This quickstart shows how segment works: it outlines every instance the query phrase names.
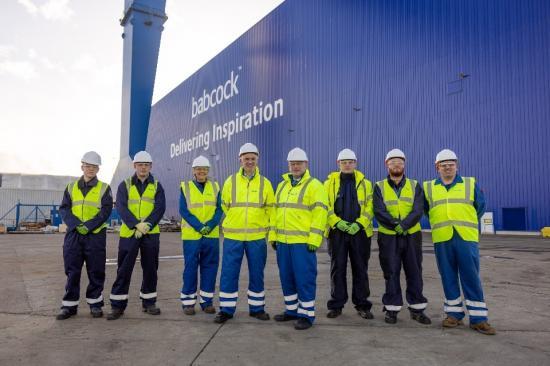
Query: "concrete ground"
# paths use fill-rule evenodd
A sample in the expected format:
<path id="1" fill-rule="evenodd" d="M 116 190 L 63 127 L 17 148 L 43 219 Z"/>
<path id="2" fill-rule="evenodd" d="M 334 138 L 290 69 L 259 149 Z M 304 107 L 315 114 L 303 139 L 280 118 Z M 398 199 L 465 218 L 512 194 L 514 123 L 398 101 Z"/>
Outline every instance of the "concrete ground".
<path id="1" fill-rule="evenodd" d="M 466 327 L 448 330 L 441 329 L 443 295 L 431 243 L 424 242 L 424 269 L 425 295 L 430 301 L 427 312 L 434 322 L 431 326 L 424 326 L 410 320 L 406 311 L 400 314 L 397 325 L 384 324 L 381 302 L 383 279 L 379 264 L 377 246 L 374 242 L 369 271 L 375 320 L 367 321 L 357 316 L 351 305 L 346 307 L 342 316 L 336 319 L 326 319 L 326 303 L 329 293 L 329 258 L 325 250 L 320 250 L 318 257 L 318 274 L 317 320 L 313 328 L 306 331 L 295 331 L 290 323 L 261 322 L 248 316 L 246 301 L 247 272 L 244 264 L 241 275 L 240 298 L 236 317 L 223 325 L 213 324 L 213 316 L 201 312 L 191 317 L 182 313 L 179 301 L 182 265 L 180 240 L 178 233 L 163 233 L 161 237 L 161 257 L 158 292 L 162 313 L 159 317 L 142 314 L 138 297 L 142 269 L 137 265 L 133 276 L 129 307 L 121 320 L 92 319 L 85 304 L 84 288 L 88 282 L 84 277 L 80 311 L 77 316 L 64 321 L 54 320 L 62 298 L 65 278 L 62 260 L 62 234 L 0 235 L 0 365 L 204 365 L 209 364 L 232 365 L 476 365 L 550 365 L 550 329 L 548 319 L 550 312 L 550 240 L 521 237 L 484 237 L 481 242 L 481 269 L 491 322 L 498 330 L 497 336 L 483 336 Z M 269 248 L 265 275 L 267 311 L 273 315 L 284 309 L 274 252 Z M 107 299 L 116 272 L 117 235 L 108 234 L 108 263 L 105 295 Z"/>

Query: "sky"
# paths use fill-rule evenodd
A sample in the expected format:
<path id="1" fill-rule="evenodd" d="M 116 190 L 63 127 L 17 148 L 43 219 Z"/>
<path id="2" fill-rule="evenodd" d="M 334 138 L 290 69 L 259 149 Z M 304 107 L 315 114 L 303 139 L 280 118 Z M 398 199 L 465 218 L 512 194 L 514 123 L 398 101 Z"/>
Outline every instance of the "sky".
<path id="1" fill-rule="evenodd" d="M 102 156 L 102 163 L 99 178 L 109 182 L 119 160 L 122 68 L 122 28 L 118 22 L 123 12 L 125 0 L 0 0 L 0 20 L 3 30 L 0 35 L 0 173 L 50 174 L 80 176 L 80 158 L 85 151 L 95 150 Z M 284 0 L 167 0 L 166 11 L 168 18 L 162 35 L 153 104 L 182 82 L 280 4 Z"/>

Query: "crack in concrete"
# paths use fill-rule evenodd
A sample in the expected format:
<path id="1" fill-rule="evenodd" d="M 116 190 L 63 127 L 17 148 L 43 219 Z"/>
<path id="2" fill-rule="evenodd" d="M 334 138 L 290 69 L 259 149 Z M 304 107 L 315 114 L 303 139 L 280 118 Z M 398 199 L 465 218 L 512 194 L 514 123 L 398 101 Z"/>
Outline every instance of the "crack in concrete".
<path id="1" fill-rule="evenodd" d="M 216 330 L 209 339 L 206 343 L 198 353 L 193 359 L 190 363 L 189 365 L 192 366 L 195 362 L 201 355 L 205 350 L 221 329 L 224 325 L 226 323 L 222 323 Z"/>

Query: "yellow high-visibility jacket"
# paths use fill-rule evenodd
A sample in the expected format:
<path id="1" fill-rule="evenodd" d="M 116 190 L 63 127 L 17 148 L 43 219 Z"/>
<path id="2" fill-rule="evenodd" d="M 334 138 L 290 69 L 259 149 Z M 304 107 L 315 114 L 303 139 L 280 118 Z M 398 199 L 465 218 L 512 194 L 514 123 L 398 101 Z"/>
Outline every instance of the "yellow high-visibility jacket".
<path id="1" fill-rule="evenodd" d="M 268 232 L 269 224 L 274 208 L 274 195 L 272 186 L 270 181 L 259 173 L 259 169 L 257 167 L 254 177 L 250 179 L 243 175 L 242 167 L 238 172 L 227 178 L 222 189 L 222 208 L 226 216 L 223 221 L 222 228 L 224 237 L 230 239 L 242 241 L 252 241 L 266 238 Z"/>
<path id="2" fill-rule="evenodd" d="M 307 169 L 300 181 L 293 187 L 288 173 L 283 175 L 283 181 L 278 185 L 275 196 L 276 198 L 276 208 L 269 234 L 269 241 L 275 241 L 283 243 L 292 244 L 300 243 L 309 244 L 319 247 L 322 243 L 327 220 L 327 195 L 322 183 L 311 176 Z"/>

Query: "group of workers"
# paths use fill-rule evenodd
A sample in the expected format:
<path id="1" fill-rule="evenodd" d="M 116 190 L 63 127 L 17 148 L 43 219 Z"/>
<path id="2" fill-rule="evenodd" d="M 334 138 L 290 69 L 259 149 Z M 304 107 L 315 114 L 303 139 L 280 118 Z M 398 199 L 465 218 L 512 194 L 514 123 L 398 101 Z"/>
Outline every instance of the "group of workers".
<path id="1" fill-rule="evenodd" d="M 448 148 L 437 154 L 435 164 L 439 177 L 422 184 L 405 176 L 405 153 L 395 148 L 386 155 L 387 178 L 372 184 L 357 168 L 357 157 L 351 149 L 343 149 L 337 157 L 338 171 L 330 174 L 323 184 L 309 174 L 307 153 L 298 147 L 290 150 L 287 157 L 288 167 L 275 191 L 270 181 L 258 169 L 259 150 L 253 143 L 245 143 L 239 150 L 240 170 L 226 179 L 222 187 L 209 176 L 210 162 L 201 155 L 192 162 L 193 180 L 181 182 L 179 207 L 184 260 L 183 281 L 180 298 L 184 314 L 194 316 L 197 300 L 204 313 L 215 314 L 215 323 L 223 323 L 234 317 L 239 293 L 239 277 L 243 256 L 247 257 L 249 280 L 247 295 L 250 316 L 263 321 L 271 319 L 265 308 L 264 272 L 269 245 L 276 253 L 285 310 L 273 317 L 276 322 L 293 321 L 295 330 L 310 329 L 315 319 L 317 263 L 316 251 L 327 236 L 330 259 L 330 299 L 327 304 L 327 318 L 339 317 L 348 299 L 346 270 L 349 256 L 352 273 L 352 302 L 359 316 L 365 319 L 373 319 L 368 273 L 374 217 L 378 223 L 379 258 L 385 281 L 385 291 L 382 300 L 386 323 L 395 324 L 403 303 L 400 276 L 402 267 L 406 277 L 405 296 L 411 319 L 423 324 L 432 324 L 425 312 L 428 300 L 423 296 L 421 216 L 425 213 L 429 219 L 437 263 L 445 295 L 443 328 L 454 328 L 462 325 L 466 306 L 470 328 L 487 335 L 497 333 L 490 324 L 479 273 L 478 222 L 485 209 L 484 195 L 473 178 L 458 175 L 458 157 Z M 87 152 L 82 159 L 83 177 L 67 186 L 60 211 L 67 228 L 63 249 L 67 285 L 57 320 L 66 319 L 76 314 L 79 302 L 81 269 L 85 261 L 89 279 L 86 297 L 93 317 L 102 317 L 106 253 L 106 221 L 111 212 L 113 200 L 109 186 L 96 178 L 102 160 L 96 152 Z M 135 174 L 119 185 L 115 204 L 123 222 L 120 231 L 117 275 L 110 294 L 111 311 L 107 316 L 108 321 L 118 319 L 125 313 L 132 271 L 139 251 L 143 275 L 140 296 L 144 313 L 159 315 L 161 310 L 156 306 L 159 251 L 159 223 L 166 208 L 164 191 L 161 184 L 151 175 L 152 157 L 143 150 L 134 156 Z M 220 255 L 219 233 L 223 233 L 222 262 L 219 290 L 219 310 L 217 314 L 213 302 Z"/>

